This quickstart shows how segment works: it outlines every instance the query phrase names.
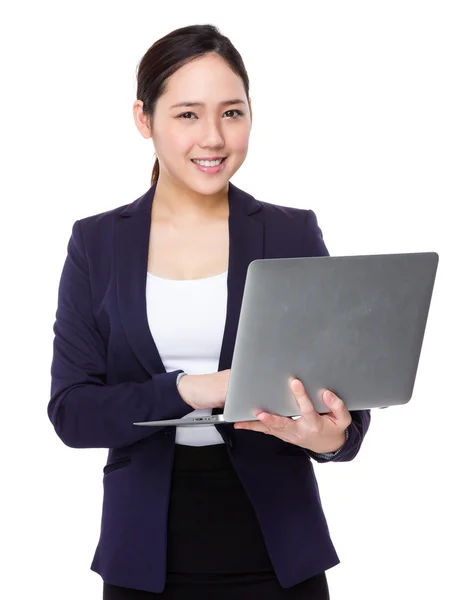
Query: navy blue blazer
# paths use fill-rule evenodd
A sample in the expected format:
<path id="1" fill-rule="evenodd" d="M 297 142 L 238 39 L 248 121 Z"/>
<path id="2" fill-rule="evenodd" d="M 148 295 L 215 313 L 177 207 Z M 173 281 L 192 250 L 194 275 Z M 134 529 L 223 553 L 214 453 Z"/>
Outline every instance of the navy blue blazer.
<path id="1" fill-rule="evenodd" d="M 107 463 L 103 470 L 104 494 L 100 538 L 90 567 L 108 583 L 160 593 L 165 587 L 166 553 L 166 532 L 171 474 L 175 444 L 174 427 L 152 429 L 134 426 L 133 422 L 181 417 L 192 411 L 177 392 L 176 379 L 180 370 L 166 372 L 148 325 L 145 293 L 151 213 L 156 183 L 142 196 L 128 205 L 76 221 L 73 226 L 59 286 L 53 348 L 51 396 L 47 412 L 57 434 L 66 445 L 76 448 L 109 448 Z M 320 500 L 312 459 L 322 462 L 327 459 L 263 433 L 234 429 L 231 424 L 216 426 L 226 444 L 230 459 L 254 507 L 276 575 L 282 587 L 289 587 L 337 564 L 339 560 L 332 543 Z M 227 312 L 218 370 L 231 368 L 247 267 L 253 259 L 328 255 L 314 211 L 263 203 L 229 183 L 229 259 Z M 370 411 L 354 411 L 346 442 L 331 460 L 349 461 L 357 454 L 370 422 Z"/>

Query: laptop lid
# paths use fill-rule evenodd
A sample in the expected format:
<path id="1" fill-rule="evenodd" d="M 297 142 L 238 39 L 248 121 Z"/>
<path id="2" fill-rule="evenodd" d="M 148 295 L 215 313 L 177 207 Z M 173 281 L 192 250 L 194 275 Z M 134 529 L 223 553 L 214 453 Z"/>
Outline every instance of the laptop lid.
<path id="1" fill-rule="evenodd" d="M 434 252 L 328 257 L 261 259 L 250 262 L 247 274 L 224 413 L 225 420 L 231 422 L 255 418 L 253 410 L 257 408 L 286 416 L 299 415 L 298 405 L 289 387 L 290 376 L 301 379 L 316 409 L 321 413 L 329 411 L 320 397 L 324 389 L 330 389 L 343 399 L 350 411 L 403 404 L 411 400 L 438 263 L 438 254 Z"/>

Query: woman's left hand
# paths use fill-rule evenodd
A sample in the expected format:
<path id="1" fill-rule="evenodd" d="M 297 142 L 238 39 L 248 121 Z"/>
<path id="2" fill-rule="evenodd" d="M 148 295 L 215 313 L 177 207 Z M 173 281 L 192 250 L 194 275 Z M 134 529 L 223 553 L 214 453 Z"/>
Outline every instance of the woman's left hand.
<path id="1" fill-rule="evenodd" d="M 296 419 L 261 412 L 256 414 L 258 421 L 238 422 L 233 426 L 237 429 L 246 429 L 273 435 L 289 443 L 321 454 L 334 452 L 341 448 L 345 442 L 346 436 L 345 432 L 352 420 L 351 416 L 344 403 L 338 396 L 328 390 L 323 393 L 323 400 L 329 409 L 329 413 L 319 414 L 314 408 L 300 379 L 291 378 L 290 385 L 299 405 L 301 417 Z"/>

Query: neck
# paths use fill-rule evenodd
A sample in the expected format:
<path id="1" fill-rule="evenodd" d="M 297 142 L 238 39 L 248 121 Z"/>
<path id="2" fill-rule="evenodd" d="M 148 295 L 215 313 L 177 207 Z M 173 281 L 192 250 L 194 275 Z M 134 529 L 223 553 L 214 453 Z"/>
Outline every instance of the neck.
<path id="1" fill-rule="evenodd" d="M 161 176 L 157 182 L 153 205 L 153 210 L 158 218 L 181 221 L 202 220 L 228 213 L 228 184 L 215 194 L 209 195 L 203 195 L 191 189 L 180 185 Z"/>

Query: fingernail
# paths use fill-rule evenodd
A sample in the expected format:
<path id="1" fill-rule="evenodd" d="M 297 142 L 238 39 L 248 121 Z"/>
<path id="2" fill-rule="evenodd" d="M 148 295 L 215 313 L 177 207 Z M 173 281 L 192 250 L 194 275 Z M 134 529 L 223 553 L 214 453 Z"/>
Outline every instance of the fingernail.
<path id="1" fill-rule="evenodd" d="M 323 399 L 326 401 L 330 402 L 334 400 L 334 396 L 333 393 L 328 390 L 327 390 L 324 392 Z"/>

